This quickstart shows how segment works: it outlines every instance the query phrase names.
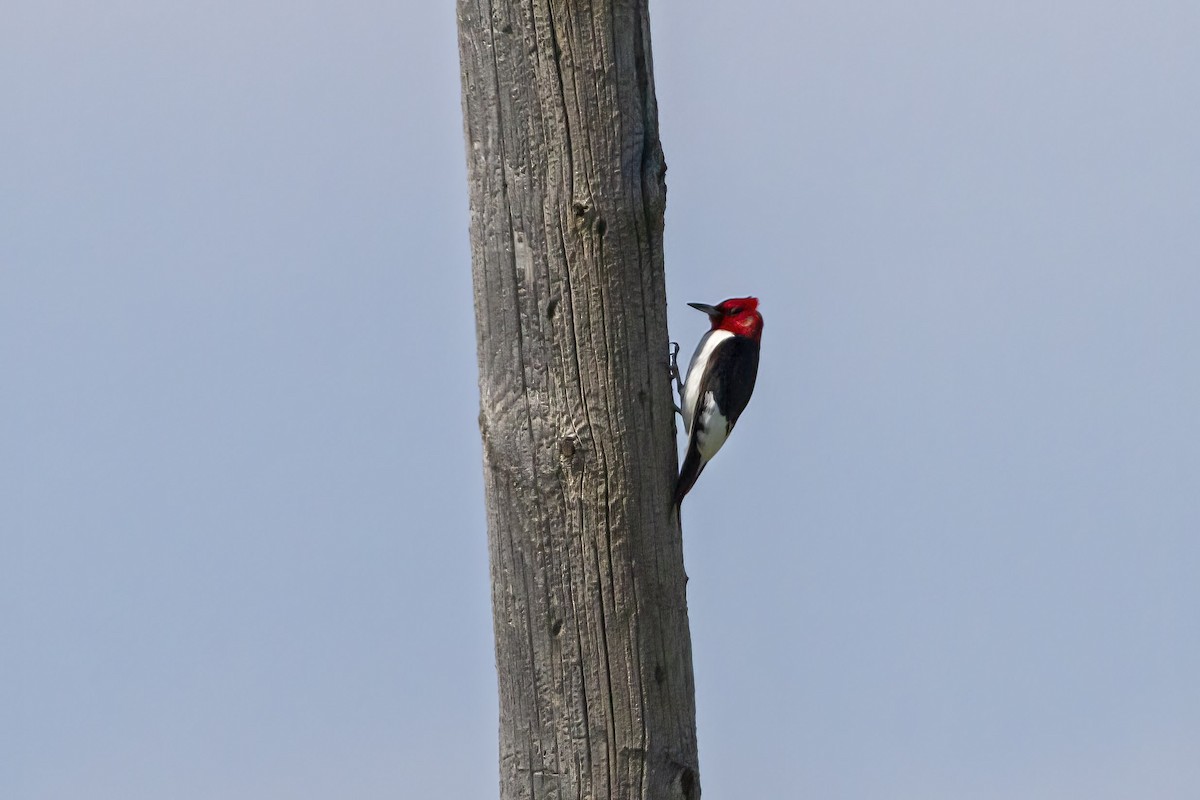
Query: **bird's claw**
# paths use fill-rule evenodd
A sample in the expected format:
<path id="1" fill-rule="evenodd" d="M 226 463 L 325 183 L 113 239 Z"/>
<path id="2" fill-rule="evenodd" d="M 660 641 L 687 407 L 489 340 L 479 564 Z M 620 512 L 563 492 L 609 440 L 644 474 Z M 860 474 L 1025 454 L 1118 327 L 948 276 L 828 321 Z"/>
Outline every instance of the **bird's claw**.
<path id="1" fill-rule="evenodd" d="M 671 342 L 670 369 L 671 376 L 673 377 L 678 394 L 682 397 L 683 387 L 683 382 L 678 363 L 678 355 L 680 351 L 680 345 L 676 342 Z M 675 410 L 679 411 L 678 406 Z"/>

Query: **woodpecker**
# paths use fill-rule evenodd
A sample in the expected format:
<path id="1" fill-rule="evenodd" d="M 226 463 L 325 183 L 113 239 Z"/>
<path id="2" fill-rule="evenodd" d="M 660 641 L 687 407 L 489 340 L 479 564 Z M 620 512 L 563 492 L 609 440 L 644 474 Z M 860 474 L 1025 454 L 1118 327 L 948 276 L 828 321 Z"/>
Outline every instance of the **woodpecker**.
<path id="1" fill-rule="evenodd" d="M 730 298 L 715 306 L 698 303 L 687 304 L 709 315 L 712 328 L 701 339 L 689 364 L 686 381 L 680 383 L 677 364 L 674 369 L 682 407 L 681 412 L 688 439 L 687 449 L 674 494 L 674 504 L 677 509 L 705 467 L 725 442 L 750 398 L 756 381 L 763 324 L 756 297 Z"/>

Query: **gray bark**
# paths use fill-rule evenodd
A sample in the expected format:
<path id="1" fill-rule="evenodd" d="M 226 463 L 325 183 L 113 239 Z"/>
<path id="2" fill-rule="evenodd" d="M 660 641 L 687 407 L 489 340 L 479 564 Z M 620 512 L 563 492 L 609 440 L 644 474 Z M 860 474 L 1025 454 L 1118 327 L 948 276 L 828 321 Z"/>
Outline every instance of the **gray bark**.
<path id="1" fill-rule="evenodd" d="M 662 246 L 665 165 L 659 140 L 646 0 L 458 0 L 458 16 L 470 195 L 472 252 L 480 379 L 482 433 L 500 706 L 501 800 L 598 798 L 655 800 L 699 798 L 692 666 L 680 529 L 669 500 L 676 472 L 675 429 L 669 376 Z"/>

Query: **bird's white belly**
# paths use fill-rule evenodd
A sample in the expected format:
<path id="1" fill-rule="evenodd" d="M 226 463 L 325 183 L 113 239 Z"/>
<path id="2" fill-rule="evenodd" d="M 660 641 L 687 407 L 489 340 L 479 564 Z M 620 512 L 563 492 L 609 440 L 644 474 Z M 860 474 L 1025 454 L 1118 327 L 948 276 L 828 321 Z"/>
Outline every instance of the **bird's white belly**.
<path id="1" fill-rule="evenodd" d="M 702 337 L 690 362 L 681 399 L 683 420 L 686 432 L 690 433 L 694 421 L 702 376 L 706 367 L 716 348 L 721 343 L 734 335 L 727 330 L 712 330 Z"/>

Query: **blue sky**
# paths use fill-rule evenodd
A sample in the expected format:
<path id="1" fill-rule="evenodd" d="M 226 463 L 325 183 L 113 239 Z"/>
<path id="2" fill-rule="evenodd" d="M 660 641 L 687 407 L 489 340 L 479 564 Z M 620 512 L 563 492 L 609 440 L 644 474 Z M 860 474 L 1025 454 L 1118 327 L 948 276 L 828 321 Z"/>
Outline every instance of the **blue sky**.
<path id="1" fill-rule="evenodd" d="M 707 796 L 758 796 L 844 798 L 1193 798 L 1200 794 L 1200 356 L 1200 50 L 1200 8 L 1193 3 L 742 3 L 663 1 L 651 7 L 663 141 L 669 167 L 666 254 L 672 333 L 689 350 L 705 322 L 684 303 L 755 293 L 767 318 L 759 388 L 734 437 L 689 497 L 684 515 L 703 781 Z M 456 40 L 449 4 L 81 3 L 16 1 L 0 33 L 0 556 L 0 796 L 18 798 L 495 797 L 496 698 L 487 576 Z"/>

